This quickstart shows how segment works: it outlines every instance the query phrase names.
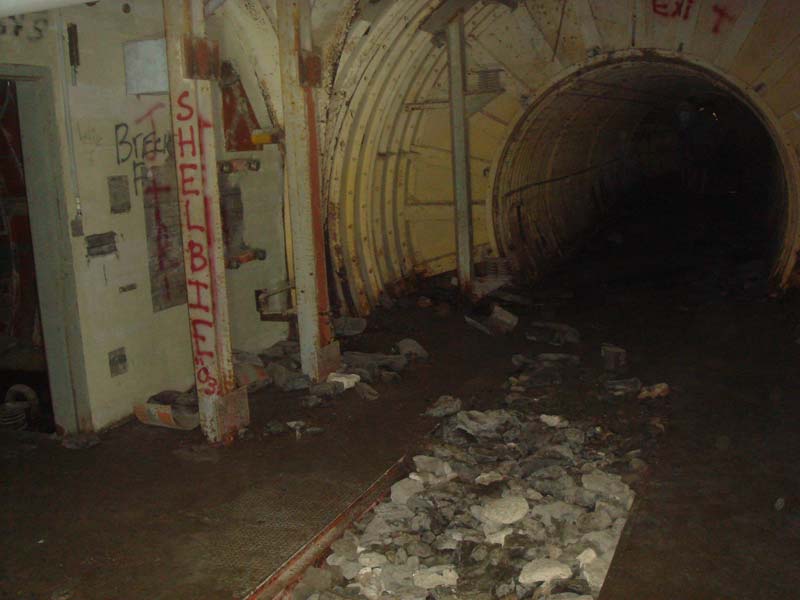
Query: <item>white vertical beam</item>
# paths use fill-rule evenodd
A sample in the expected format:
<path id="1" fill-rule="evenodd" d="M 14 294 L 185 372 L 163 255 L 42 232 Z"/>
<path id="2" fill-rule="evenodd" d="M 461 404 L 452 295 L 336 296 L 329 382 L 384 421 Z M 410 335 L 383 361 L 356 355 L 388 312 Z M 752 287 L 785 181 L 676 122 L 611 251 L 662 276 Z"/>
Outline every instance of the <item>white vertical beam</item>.
<path id="1" fill-rule="evenodd" d="M 203 39 L 205 32 L 202 0 L 163 0 L 170 90 L 170 99 L 188 300 L 189 321 L 201 425 L 209 442 L 220 442 L 239 427 L 230 405 L 242 402 L 240 398 L 234 399 L 235 378 L 233 372 L 221 217 L 210 80 L 190 79 L 186 71 L 186 52 L 191 51 L 192 40 Z"/>
<path id="2" fill-rule="evenodd" d="M 312 50 L 309 0 L 283 0 L 277 3 L 277 16 L 286 153 L 285 160 L 285 183 L 291 222 L 291 238 L 302 371 L 314 380 L 318 380 L 338 366 L 338 347 L 331 346 L 332 338 L 326 268 L 322 208 L 320 157 L 314 93 L 308 78 L 301 78 L 301 67 Z"/>
<path id="3" fill-rule="evenodd" d="M 473 272 L 472 263 L 472 228 L 470 171 L 468 129 L 466 107 L 466 67 L 463 20 L 463 12 L 459 12 L 448 24 L 446 29 L 449 81 L 449 95 L 452 149 L 452 171 L 455 200 L 456 252 L 459 286 L 464 291 L 468 291 L 471 285 Z"/>

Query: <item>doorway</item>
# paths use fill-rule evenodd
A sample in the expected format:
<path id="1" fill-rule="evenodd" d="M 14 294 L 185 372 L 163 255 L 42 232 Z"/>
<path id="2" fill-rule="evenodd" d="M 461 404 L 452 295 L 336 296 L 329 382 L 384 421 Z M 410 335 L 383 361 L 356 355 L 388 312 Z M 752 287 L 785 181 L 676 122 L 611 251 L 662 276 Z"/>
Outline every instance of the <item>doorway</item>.
<path id="1" fill-rule="evenodd" d="M 9 428 L 24 428 L 47 432 L 72 433 L 92 430 L 85 374 L 72 254 L 62 176 L 57 109 L 49 70 L 43 67 L 0 65 L 0 139 L 0 309 L 0 400 Z"/>

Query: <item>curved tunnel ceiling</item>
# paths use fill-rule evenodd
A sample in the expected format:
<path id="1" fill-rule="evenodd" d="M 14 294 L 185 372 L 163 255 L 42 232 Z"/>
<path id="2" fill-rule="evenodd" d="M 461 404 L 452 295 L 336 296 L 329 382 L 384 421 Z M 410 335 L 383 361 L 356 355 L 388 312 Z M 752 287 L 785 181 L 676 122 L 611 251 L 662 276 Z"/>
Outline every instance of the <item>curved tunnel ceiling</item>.
<path id="1" fill-rule="evenodd" d="M 608 188 L 630 176 L 631 166 L 621 159 L 627 134 L 635 129 L 659 96 L 670 99 L 690 93 L 727 93 L 749 105 L 771 134 L 782 165 L 787 194 L 784 235 L 774 273 L 783 284 L 792 282 L 798 239 L 798 162 L 795 147 L 800 141 L 800 44 L 796 44 L 800 2 L 730 0 L 724 3 L 730 18 L 720 19 L 712 1 L 696 0 L 685 19 L 659 15 L 660 2 L 619 0 L 544 0 L 513 3 L 476 2 L 465 15 L 469 88 L 492 98 L 469 117 L 475 256 L 488 256 L 510 252 L 508 232 L 513 228 L 503 204 L 509 192 L 529 184 L 597 167 L 596 159 L 607 160 Z M 440 3 L 421 0 L 382 2 L 380 15 L 353 21 L 340 59 L 327 114 L 324 180 L 327 200 L 329 248 L 337 292 L 344 310 L 364 314 L 379 302 L 382 294 L 400 292 L 409 280 L 455 268 L 446 52 L 422 26 Z M 594 219 L 605 200 L 593 196 L 586 178 L 577 177 L 555 186 L 531 186 L 540 196 L 529 216 L 540 227 L 544 213 L 552 226 L 542 228 L 541 250 L 558 258 L 567 240 Z M 592 78 L 581 74 L 604 65 L 617 65 L 594 71 Z"/>

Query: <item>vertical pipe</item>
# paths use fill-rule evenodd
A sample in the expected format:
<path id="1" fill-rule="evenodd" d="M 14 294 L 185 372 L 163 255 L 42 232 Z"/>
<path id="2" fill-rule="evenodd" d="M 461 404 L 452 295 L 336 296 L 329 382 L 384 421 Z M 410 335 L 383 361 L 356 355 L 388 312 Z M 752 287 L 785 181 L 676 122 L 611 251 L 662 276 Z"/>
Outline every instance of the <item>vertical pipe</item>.
<path id="1" fill-rule="evenodd" d="M 292 251 L 302 371 L 314 380 L 318 380 L 338 365 L 338 352 L 327 361 L 325 350 L 332 342 L 327 285 L 322 210 L 319 144 L 313 90 L 308 82 L 301 80 L 301 65 L 304 55 L 311 52 L 310 4 L 307 0 L 285 0 L 277 3 L 277 15 L 284 123 L 286 149 L 285 160 L 285 183 L 290 215 Z"/>
<path id="2" fill-rule="evenodd" d="M 459 12 L 448 24 L 446 30 L 449 82 L 449 102 L 451 126 L 453 187 L 455 196 L 455 215 L 457 272 L 460 288 L 464 291 L 469 291 L 472 279 L 472 233 L 471 190 L 467 117 L 465 104 L 466 76 L 463 18 L 463 12 Z"/>
<path id="3" fill-rule="evenodd" d="M 185 52 L 191 51 L 193 41 L 204 36 L 203 0 L 164 0 L 163 4 L 170 89 L 170 97 L 188 300 L 189 324 L 201 425 L 209 442 L 219 442 L 239 425 L 232 418 L 226 398 L 234 389 L 235 383 L 232 363 L 222 230 L 210 82 L 190 78 L 185 71 Z"/>

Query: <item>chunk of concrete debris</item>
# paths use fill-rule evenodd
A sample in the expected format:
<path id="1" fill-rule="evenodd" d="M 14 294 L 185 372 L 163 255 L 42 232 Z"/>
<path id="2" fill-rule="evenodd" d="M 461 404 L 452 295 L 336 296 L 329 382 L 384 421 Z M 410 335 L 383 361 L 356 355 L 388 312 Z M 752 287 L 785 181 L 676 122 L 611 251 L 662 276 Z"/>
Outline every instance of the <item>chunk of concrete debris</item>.
<path id="1" fill-rule="evenodd" d="M 562 323 L 543 321 L 532 322 L 526 336 L 527 340 L 546 343 L 556 346 L 561 346 L 566 343 L 580 343 L 581 337 L 579 331 L 573 327 Z"/>
<path id="2" fill-rule="evenodd" d="M 322 400 L 320 397 L 313 395 L 309 395 L 301 400 L 301 406 L 304 408 L 314 408 L 322 404 Z"/>
<path id="3" fill-rule="evenodd" d="M 625 379 L 609 380 L 605 382 L 605 388 L 607 392 L 616 397 L 631 397 L 637 395 L 642 388 L 642 382 L 637 378 L 629 378 Z"/>
<path id="4" fill-rule="evenodd" d="M 425 413 L 425 415 L 440 418 L 455 414 L 461 411 L 462 404 L 460 399 L 449 395 L 441 395 Z"/>
<path id="5" fill-rule="evenodd" d="M 273 420 L 267 423 L 264 428 L 264 435 L 276 435 L 286 433 L 289 429 L 285 423 L 278 421 Z"/>
<path id="6" fill-rule="evenodd" d="M 90 448 L 99 444 L 101 439 L 94 433 L 78 433 L 76 434 L 72 434 L 66 435 L 62 438 L 61 443 L 64 448 L 75 450 Z"/>
<path id="7" fill-rule="evenodd" d="M 294 354 L 299 353 L 300 349 L 299 342 L 295 341 L 286 340 L 282 341 L 279 341 L 268 348 L 258 353 L 263 362 L 267 363 L 280 358 Z"/>
<path id="8" fill-rule="evenodd" d="M 562 580 L 569 579 L 572 575 L 572 569 L 567 565 L 559 561 L 550 559 L 536 559 L 526 564 L 523 568 L 518 578 L 520 583 L 524 585 L 532 585 L 538 583 L 549 583 L 555 580 Z"/>
<path id="9" fill-rule="evenodd" d="M 642 388 L 638 395 L 638 399 L 653 399 L 665 397 L 670 394 L 670 388 L 668 384 L 662 382 L 650 386 L 646 386 Z"/>
<path id="10" fill-rule="evenodd" d="M 501 410 L 479 411 L 460 411 L 455 417 L 456 423 L 456 427 L 478 437 L 483 436 L 489 436 L 493 437 L 499 435 L 499 429 L 505 425 L 514 422 L 513 416 L 507 411 L 500 409 Z"/>
<path id="11" fill-rule="evenodd" d="M 376 353 L 367 353 L 363 352 L 347 351 L 342 354 L 342 361 L 346 366 L 351 367 L 370 369 L 371 368 L 381 368 L 396 372 L 402 371 L 408 364 L 407 358 L 402 355 L 391 355 Z"/>
<path id="12" fill-rule="evenodd" d="M 519 318 L 509 311 L 495 304 L 487 320 L 487 327 L 493 332 L 499 334 L 507 334 L 514 330 L 518 324 Z"/>
<path id="13" fill-rule="evenodd" d="M 626 350 L 618 346 L 611 344 L 605 343 L 601 345 L 601 356 L 603 360 L 604 368 L 606 371 L 618 373 L 623 373 L 627 368 L 627 354 Z"/>
<path id="14" fill-rule="evenodd" d="M 315 384 L 310 387 L 309 390 L 310 395 L 321 397 L 332 397 L 341 394 L 345 389 L 344 385 L 339 381 L 328 381 Z"/>
<path id="15" fill-rule="evenodd" d="M 424 485 L 420 482 L 409 478 L 405 478 L 397 482 L 391 486 L 391 500 L 396 503 L 404 506 L 410 498 L 424 490 Z"/>
<path id="16" fill-rule="evenodd" d="M 607 498 L 615 500 L 629 510 L 633 502 L 633 493 L 629 486 L 624 483 L 619 476 L 609 474 L 599 470 L 596 470 L 582 475 L 581 480 L 583 487 L 590 491 L 596 492 Z"/>
<path id="17" fill-rule="evenodd" d="M 360 380 L 360 376 L 356 374 L 332 372 L 334 373 L 329 373 L 326 379 L 328 383 L 335 383 L 340 384 L 343 388 L 345 390 L 353 388 Z"/>
<path id="18" fill-rule="evenodd" d="M 499 481 L 503 481 L 505 477 L 496 471 L 487 471 L 489 472 L 482 473 L 477 477 L 475 479 L 475 483 L 486 486 Z"/>
<path id="19" fill-rule="evenodd" d="M 494 333 L 487 325 L 477 318 L 469 315 L 465 315 L 464 318 L 465 322 L 474 328 L 488 335 L 494 335 Z"/>
<path id="20" fill-rule="evenodd" d="M 416 341 L 410 338 L 406 338 L 397 342 L 396 346 L 398 353 L 409 359 L 414 359 L 427 360 L 429 357 L 429 353 L 425 350 L 423 346 Z"/>
<path id="21" fill-rule="evenodd" d="M 521 496 L 512 495 L 491 500 L 484 505 L 481 511 L 481 520 L 507 525 L 512 524 L 522 519 L 527 515 L 529 508 L 527 500 Z"/>
<path id="22" fill-rule="evenodd" d="M 539 418 L 541 422 L 550 427 L 557 428 L 564 428 L 569 425 L 568 421 L 557 415 L 540 414 Z"/>
<path id="23" fill-rule="evenodd" d="M 438 565 L 417 570 L 413 575 L 413 584 L 418 587 L 425 589 L 432 589 L 440 587 L 450 587 L 455 586 L 458 582 L 458 575 L 453 564 L 446 564 L 444 565 Z"/>
<path id="24" fill-rule="evenodd" d="M 333 327 L 336 336 L 347 337 L 360 335 L 366 329 L 367 323 L 366 319 L 358 317 L 343 316 L 333 319 Z"/>
<path id="25" fill-rule="evenodd" d="M 370 401 L 378 399 L 380 395 L 373 387 L 366 383 L 362 382 L 357 382 L 354 387 L 355 391 L 362 399 Z"/>
<path id="26" fill-rule="evenodd" d="M 310 379 L 302 373 L 293 371 L 281 364 L 276 362 L 272 362 L 267 365 L 266 369 L 267 373 L 275 385 L 283 391 L 296 391 L 310 388 Z"/>

